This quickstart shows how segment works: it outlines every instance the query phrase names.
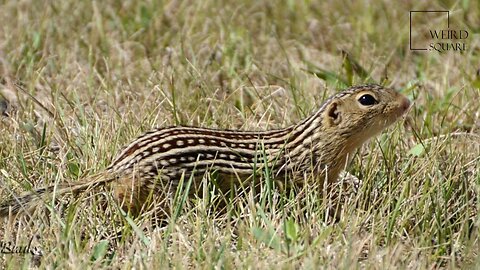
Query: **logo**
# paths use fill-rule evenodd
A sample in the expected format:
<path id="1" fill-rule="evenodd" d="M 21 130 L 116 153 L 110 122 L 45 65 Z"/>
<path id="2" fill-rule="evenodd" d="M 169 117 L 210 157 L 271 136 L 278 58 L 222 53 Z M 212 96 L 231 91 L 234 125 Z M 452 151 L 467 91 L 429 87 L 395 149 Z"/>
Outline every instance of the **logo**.
<path id="1" fill-rule="evenodd" d="M 465 29 L 458 29 L 450 26 L 450 11 L 416 11 L 410 11 L 410 50 L 417 51 L 435 51 L 440 53 L 447 52 L 463 52 L 467 50 L 467 39 L 470 33 Z"/>

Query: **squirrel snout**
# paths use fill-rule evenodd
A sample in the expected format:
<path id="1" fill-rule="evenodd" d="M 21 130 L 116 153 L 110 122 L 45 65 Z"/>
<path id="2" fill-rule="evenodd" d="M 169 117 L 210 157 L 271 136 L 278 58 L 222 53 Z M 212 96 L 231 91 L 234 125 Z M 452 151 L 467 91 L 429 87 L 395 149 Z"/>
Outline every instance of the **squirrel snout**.
<path id="1" fill-rule="evenodd" d="M 405 97 L 404 97 L 402 101 L 401 102 L 401 107 L 404 113 L 409 107 L 410 107 L 411 103 L 409 99 Z"/>

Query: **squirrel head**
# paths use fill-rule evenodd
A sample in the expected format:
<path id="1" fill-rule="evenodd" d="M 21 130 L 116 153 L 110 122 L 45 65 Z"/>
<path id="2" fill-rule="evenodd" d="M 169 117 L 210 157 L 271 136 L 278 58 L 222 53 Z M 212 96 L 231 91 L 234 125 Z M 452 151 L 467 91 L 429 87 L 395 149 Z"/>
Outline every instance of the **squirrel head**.
<path id="1" fill-rule="evenodd" d="M 322 118 L 324 122 L 325 129 L 332 132 L 336 132 L 345 139 L 351 139 L 357 147 L 370 138 L 376 135 L 392 124 L 406 112 L 410 106 L 410 102 L 408 98 L 392 89 L 383 87 L 379 85 L 363 85 L 350 88 L 330 98 L 324 105 Z"/>

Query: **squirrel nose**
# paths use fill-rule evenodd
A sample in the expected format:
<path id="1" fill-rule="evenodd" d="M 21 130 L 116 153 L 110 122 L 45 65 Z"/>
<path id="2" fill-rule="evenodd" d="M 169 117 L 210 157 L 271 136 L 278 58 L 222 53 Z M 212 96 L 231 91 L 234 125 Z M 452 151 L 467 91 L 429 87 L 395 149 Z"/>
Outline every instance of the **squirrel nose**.
<path id="1" fill-rule="evenodd" d="M 402 101 L 402 104 L 401 105 L 403 110 L 405 111 L 410 107 L 411 103 L 409 99 L 405 97 Z"/>

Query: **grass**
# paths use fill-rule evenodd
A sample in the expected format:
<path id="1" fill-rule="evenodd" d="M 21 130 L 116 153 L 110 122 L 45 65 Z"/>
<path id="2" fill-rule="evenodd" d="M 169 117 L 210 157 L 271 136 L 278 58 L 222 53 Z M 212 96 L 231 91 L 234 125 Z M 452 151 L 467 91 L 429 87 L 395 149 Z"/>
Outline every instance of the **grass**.
<path id="1" fill-rule="evenodd" d="M 323 100 L 343 86 L 374 81 L 398 88 L 415 102 L 408 121 L 402 121 L 362 148 L 347 170 L 364 181 L 358 195 L 347 198 L 339 223 L 327 222 L 323 197 L 314 191 L 299 197 L 270 192 L 257 205 L 248 194 L 226 214 L 213 213 L 207 200 L 185 200 L 176 219 L 163 229 L 152 230 L 148 225 L 149 215 L 135 221 L 110 202 L 106 211 L 88 195 L 54 210 L 51 215 L 36 214 L 33 218 L 9 226 L 2 220 L 0 240 L 40 247 L 44 254 L 39 258 L 28 254 L 0 255 L 3 268 L 10 269 L 38 264 L 43 268 L 276 268 L 476 268 L 480 266 L 478 201 L 480 182 L 480 111 L 478 35 L 480 18 L 479 5 L 476 1 L 401 2 L 357 1 L 346 3 L 331 1 L 186 1 L 35 1 L 25 0 L 0 2 L 0 67 L 2 83 L 0 108 L 2 112 L 0 139 L 0 199 L 45 185 L 75 181 L 104 169 L 118 150 L 135 137 L 155 126 L 182 124 L 235 129 L 261 129 L 282 127 L 300 120 L 320 105 Z M 408 10 L 436 10 L 451 10 L 451 25 L 457 29 L 469 29 L 467 52 L 415 52 L 409 50 Z M 108 234 L 120 230 L 123 236 L 115 241 Z"/>

